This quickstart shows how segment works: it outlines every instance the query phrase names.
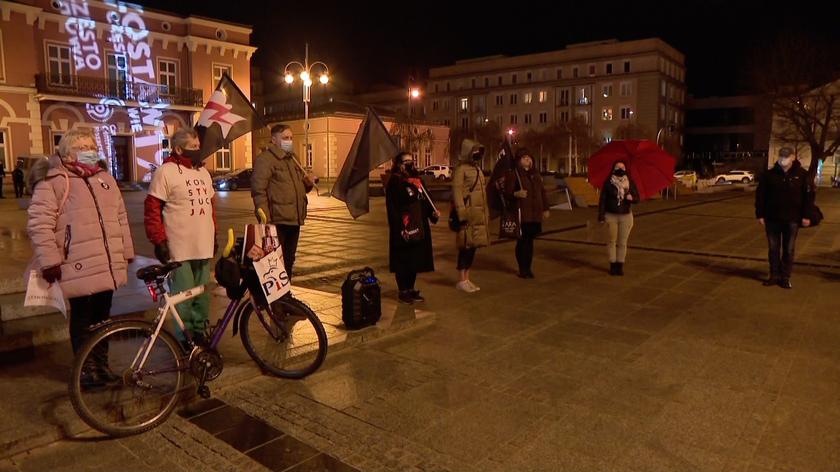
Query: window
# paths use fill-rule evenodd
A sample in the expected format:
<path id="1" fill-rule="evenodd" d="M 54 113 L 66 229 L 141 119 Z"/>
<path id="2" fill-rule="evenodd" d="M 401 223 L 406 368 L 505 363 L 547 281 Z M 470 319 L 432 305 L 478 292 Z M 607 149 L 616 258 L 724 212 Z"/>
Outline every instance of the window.
<path id="1" fill-rule="evenodd" d="M 602 120 L 605 121 L 612 121 L 613 119 L 613 108 L 611 107 L 603 107 L 602 110 Z"/>
<path id="2" fill-rule="evenodd" d="M 594 64 L 590 64 L 588 67 L 589 72 L 589 76 L 595 76 L 596 74 L 596 65 Z"/>
<path id="3" fill-rule="evenodd" d="M 490 86 L 490 80 L 489 78 L 485 78 L 484 81 L 484 86 L 485 88 L 489 88 Z"/>
<path id="4" fill-rule="evenodd" d="M 590 116 L 589 111 L 585 110 L 577 110 L 575 114 L 577 119 L 581 120 L 582 122 L 586 124 L 590 124 Z"/>
<path id="5" fill-rule="evenodd" d="M 451 88 L 450 86 L 450 82 L 446 82 L 446 92 L 450 92 Z"/>
<path id="6" fill-rule="evenodd" d="M 225 74 L 232 78 L 232 66 L 223 64 L 215 64 L 214 62 L 213 66 L 213 89 L 217 86 L 221 80 L 222 76 Z"/>
<path id="7" fill-rule="evenodd" d="M 559 101 L 559 105 L 562 106 L 569 106 L 570 100 L 570 89 L 562 89 L 561 91 L 560 89 Z"/>
<path id="8" fill-rule="evenodd" d="M 7 149 L 7 133 L 5 129 L 0 129 L 0 163 L 3 163 L 7 172 L 14 168 L 10 162 L 6 161 L 10 154 Z"/>
<path id="9" fill-rule="evenodd" d="M 565 123 L 570 121 L 570 115 L 568 111 L 561 111 L 559 115 L 559 121 Z"/>
<path id="10" fill-rule="evenodd" d="M 128 72 L 127 59 L 124 54 L 107 54 L 107 73 L 109 94 L 113 97 L 126 98 L 128 95 L 127 83 L 128 79 Z"/>
<path id="11" fill-rule="evenodd" d="M 579 77 L 579 69 L 576 65 L 574 68 L 573 66 L 573 78 L 575 78 L 575 79 Z"/>
<path id="12" fill-rule="evenodd" d="M 461 128 L 465 130 L 468 130 L 469 128 L 469 118 L 467 117 L 462 117 L 461 120 Z"/>
<path id="13" fill-rule="evenodd" d="M 58 146 L 60 142 L 64 135 L 64 133 L 54 132 L 52 132 L 52 152 L 57 154 L 58 150 Z"/>
<path id="14" fill-rule="evenodd" d="M 68 86 L 72 85 L 71 51 L 68 46 L 53 44 L 48 44 L 47 47 L 49 83 L 53 85 L 59 85 Z"/>
<path id="15" fill-rule="evenodd" d="M 544 112 L 541 112 L 539 115 L 539 123 L 542 124 L 546 124 L 548 121 L 548 113 Z"/>
<path id="16" fill-rule="evenodd" d="M 532 122 L 532 116 L 530 113 L 526 113 L 524 116 L 524 123 L 527 124 L 531 124 Z"/>
<path id="17" fill-rule="evenodd" d="M 621 82 L 620 87 L 620 93 L 622 97 L 627 97 L 632 95 L 632 83 L 630 82 Z"/>
<path id="18" fill-rule="evenodd" d="M 503 123 L 503 116 L 501 115 L 496 115 L 495 118 L 495 123 L 501 126 Z"/>
<path id="19" fill-rule="evenodd" d="M 591 93 L 586 85 L 582 87 L 578 87 L 577 94 L 577 101 L 578 105 L 586 105 L 591 103 Z"/>
<path id="20" fill-rule="evenodd" d="M 502 86 L 503 84 L 503 78 L 502 76 L 498 76 L 497 80 L 497 84 L 498 86 Z"/>
<path id="21" fill-rule="evenodd" d="M 439 104 L 438 100 L 434 100 L 432 103 L 432 110 L 436 112 L 437 111 L 439 110 Z"/>
<path id="22" fill-rule="evenodd" d="M 159 80 L 162 87 L 162 92 L 167 95 L 175 93 L 174 89 L 177 87 L 177 62 L 160 59 L 158 62 L 159 74 Z"/>
<path id="23" fill-rule="evenodd" d="M 558 68 L 556 71 L 556 76 L 557 80 L 561 80 L 563 77 L 563 75 L 562 68 Z"/>
<path id="24" fill-rule="evenodd" d="M 431 164 L 432 158 L 432 153 L 431 146 L 427 146 L 425 149 L 424 156 L 424 161 L 425 159 L 424 166 L 428 168 Z"/>
<path id="25" fill-rule="evenodd" d="M 621 121 L 622 120 L 628 120 L 632 118 L 633 113 L 632 109 L 628 106 L 622 106 L 620 110 Z"/>
<path id="26" fill-rule="evenodd" d="M 665 81 L 662 81 L 661 84 L 661 95 L 662 97 L 666 97 L 667 95 L 667 86 Z"/>
<path id="27" fill-rule="evenodd" d="M 526 104 L 531 104 L 533 100 L 533 93 L 531 92 L 525 92 L 523 96 L 523 102 Z"/>
<path id="28" fill-rule="evenodd" d="M 516 114 L 511 114 L 510 117 L 510 124 L 517 124 L 518 122 L 518 118 Z"/>
<path id="29" fill-rule="evenodd" d="M 606 74 L 612 74 L 613 72 L 613 64 L 611 63 L 607 63 L 606 66 Z"/>
<path id="30" fill-rule="evenodd" d="M 526 79 L 527 82 L 531 82 L 532 80 L 532 74 L 531 72 L 527 72 Z"/>
<path id="31" fill-rule="evenodd" d="M 547 101 L 547 91 L 540 91 L 539 94 L 539 103 L 546 103 Z"/>
<path id="32" fill-rule="evenodd" d="M 516 99 L 518 98 L 517 94 L 511 94 L 510 97 L 510 104 L 512 105 L 516 105 L 518 100 Z"/>
<path id="33" fill-rule="evenodd" d="M 232 156 L 231 148 L 231 144 L 229 142 L 215 153 L 215 170 L 231 170 Z"/>
<path id="34" fill-rule="evenodd" d="M 476 87 L 476 79 L 474 78 L 472 79 L 471 80 L 471 88 L 475 89 Z"/>
<path id="35" fill-rule="evenodd" d="M 444 123 L 444 126 L 449 127 L 450 127 L 451 123 L 449 119 L 445 119 L 443 123 Z"/>
<path id="36" fill-rule="evenodd" d="M 444 101 L 443 99 L 443 107 L 444 111 L 448 112 L 450 107 L 450 101 L 449 99 L 445 99 Z"/>
<path id="37" fill-rule="evenodd" d="M 498 95 L 495 97 L 496 101 L 496 105 L 498 106 L 502 106 L 504 101 L 502 95 Z"/>
<path id="38" fill-rule="evenodd" d="M 313 147 L 312 143 L 308 144 L 307 149 L 305 161 L 305 167 L 311 169 L 313 166 Z"/>
<path id="39" fill-rule="evenodd" d="M 512 76 L 511 81 L 512 79 L 512 84 L 516 84 L 517 82 L 517 74 L 513 73 Z"/>
<path id="40" fill-rule="evenodd" d="M 170 138 L 166 137 L 162 137 L 161 140 L 161 160 L 165 159 L 169 157 L 171 152 Z"/>
<path id="41" fill-rule="evenodd" d="M 602 93 L 604 98 L 609 98 L 613 93 L 613 88 L 612 84 L 607 84 L 602 87 Z"/>
<path id="42" fill-rule="evenodd" d="M 469 98 L 461 98 L 460 100 L 460 104 L 459 108 L 461 112 L 468 112 L 469 110 Z"/>
<path id="43" fill-rule="evenodd" d="M 434 84 L 434 89 L 435 93 L 438 93 L 439 91 L 439 84 L 437 83 Z"/>
<path id="44" fill-rule="evenodd" d="M 631 64 L 629 60 L 625 60 L 627 61 L 624 61 L 624 73 L 630 73 L 631 71 Z"/>

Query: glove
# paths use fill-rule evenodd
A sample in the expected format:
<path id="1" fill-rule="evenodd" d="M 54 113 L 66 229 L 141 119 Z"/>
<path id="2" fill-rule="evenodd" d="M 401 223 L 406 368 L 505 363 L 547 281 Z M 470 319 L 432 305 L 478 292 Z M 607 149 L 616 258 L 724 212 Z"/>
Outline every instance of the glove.
<path id="1" fill-rule="evenodd" d="M 61 265 L 54 265 L 56 266 L 49 267 L 42 269 L 42 276 L 47 282 L 51 284 L 57 281 L 60 281 L 62 276 L 61 271 Z"/>
<path id="2" fill-rule="evenodd" d="M 162 244 L 156 244 L 154 250 L 156 258 L 162 263 L 166 264 L 171 257 L 168 245 L 165 240 Z"/>
<path id="3" fill-rule="evenodd" d="M 522 199 L 527 198 L 527 190 L 520 190 L 513 193 L 516 198 Z"/>

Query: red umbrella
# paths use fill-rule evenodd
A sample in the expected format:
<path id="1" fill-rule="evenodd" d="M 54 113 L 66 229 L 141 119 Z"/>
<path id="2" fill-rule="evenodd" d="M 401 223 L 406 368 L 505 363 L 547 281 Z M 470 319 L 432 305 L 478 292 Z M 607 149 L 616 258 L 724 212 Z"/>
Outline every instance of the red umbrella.
<path id="1" fill-rule="evenodd" d="M 670 185 L 674 178 L 676 159 L 649 140 L 616 140 L 607 144 L 590 157 L 588 165 L 588 177 L 590 184 L 600 190 L 610 176 L 616 161 L 625 161 L 630 178 L 638 189 L 641 200 L 649 198 Z"/>

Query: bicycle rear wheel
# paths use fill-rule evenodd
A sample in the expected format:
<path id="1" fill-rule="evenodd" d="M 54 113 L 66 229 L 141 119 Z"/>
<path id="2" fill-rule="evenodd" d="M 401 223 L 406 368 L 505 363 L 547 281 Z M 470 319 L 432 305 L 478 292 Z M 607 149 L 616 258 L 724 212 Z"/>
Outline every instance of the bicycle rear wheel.
<path id="1" fill-rule="evenodd" d="M 315 313 L 304 303 L 290 296 L 286 296 L 271 304 L 272 310 L 255 310 L 253 303 L 249 303 L 242 312 L 240 323 L 240 334 L 245 349 L 255 362 L 264 370 L 278 377 L 293 379 L 300 379 L 313 373 L 322 365 L 327 353 L 327 337 L 324 327 Z"/>
<path id="2" fill-rule="evenodd" d="M 173 411 L 181 397 L 186 380 L 186 364 L 180 345 L 171 334 L 162 330 L 156 339 L 141 370 L 137 368 L 155 330 L 155 324 L 143 321 L 121 321 L 104 326 L 93 334 L 76 355 L 69 388 L 72 405 L 83 421 L 93 428 L 112 437 L 121 437 L 145 432 L 163 423 Z"/>

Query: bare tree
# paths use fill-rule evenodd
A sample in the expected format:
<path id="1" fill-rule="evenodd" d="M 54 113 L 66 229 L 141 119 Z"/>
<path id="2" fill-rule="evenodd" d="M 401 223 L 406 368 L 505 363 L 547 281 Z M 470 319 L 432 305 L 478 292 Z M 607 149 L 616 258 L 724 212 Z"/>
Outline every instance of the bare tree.
<path id="1" fill-rule="evenodd" d="M 773 111 L 773 138 L 784 144 L 796 147 L 806 146 L 810 150 L 811 162 L 808 172 L 811 182 L 815 181 L 820 163 L 840 150 L 840 80 L 836 68 L 836 51 L 803 35 L 783 31 L 776 42 L 755 55 L 756 60 L 753 69 L 759 89 L 771 99 Z"/>

